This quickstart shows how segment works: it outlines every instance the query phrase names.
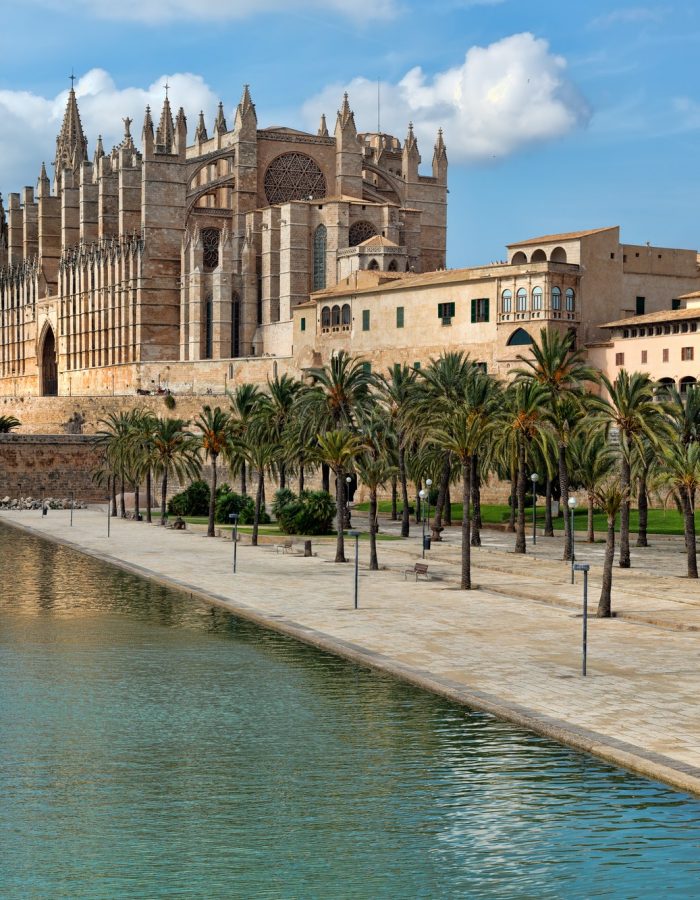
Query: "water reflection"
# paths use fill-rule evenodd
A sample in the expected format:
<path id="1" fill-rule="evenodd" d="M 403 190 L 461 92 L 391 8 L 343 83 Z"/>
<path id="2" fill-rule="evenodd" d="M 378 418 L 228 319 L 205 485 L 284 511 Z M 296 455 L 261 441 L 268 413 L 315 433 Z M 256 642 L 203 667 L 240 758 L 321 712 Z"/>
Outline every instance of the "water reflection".
<path id="1" fill-rule="evenodd" d="M 700 806 L 696 801 L 387 678 L 366 671 L 84 557 L 0 527 L 0 636 L 2 728 L 0 732 L 0 896 L 5 897 L 646 897 L 695 895 L 700 873 L 698 832 Z"/>

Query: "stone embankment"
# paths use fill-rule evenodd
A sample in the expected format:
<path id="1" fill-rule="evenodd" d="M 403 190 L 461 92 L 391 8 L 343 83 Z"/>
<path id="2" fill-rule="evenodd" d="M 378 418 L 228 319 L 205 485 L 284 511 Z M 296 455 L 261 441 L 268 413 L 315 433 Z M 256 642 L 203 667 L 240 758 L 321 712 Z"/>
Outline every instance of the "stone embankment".
<path id="1" fill-rule="evenodd" d="M 86 502 L 67 498 L 38 498 L 28 497 L 12 498 L 6 496 L 0 500 L 0 510 L 13 510 L 17 511 L 32 510 L 37 510 L 45 506 L 49 509 L 56 510 L 83 509 L 87 509 L 88 505 Z"/>

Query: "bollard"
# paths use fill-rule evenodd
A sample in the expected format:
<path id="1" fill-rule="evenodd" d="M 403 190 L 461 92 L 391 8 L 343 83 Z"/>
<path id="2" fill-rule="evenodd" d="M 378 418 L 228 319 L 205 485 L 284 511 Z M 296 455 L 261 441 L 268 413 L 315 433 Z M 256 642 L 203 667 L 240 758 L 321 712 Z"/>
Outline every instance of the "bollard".
<path id="1" fill-rule="evenodd" d="M 304 540 L 304 557 L 313 557 L 312 548 L 312 540 Z"/>

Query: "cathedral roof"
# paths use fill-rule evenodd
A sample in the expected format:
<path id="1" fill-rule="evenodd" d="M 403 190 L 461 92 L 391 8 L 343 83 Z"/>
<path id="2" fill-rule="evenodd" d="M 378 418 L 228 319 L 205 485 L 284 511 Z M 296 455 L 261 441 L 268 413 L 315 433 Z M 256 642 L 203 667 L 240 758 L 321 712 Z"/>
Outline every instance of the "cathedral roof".
<path id="1" fill-rule="evenodd" d="M 383 236 L 379 235 L 375 235 L 358 244 L 359 247 L 377 247 L 394 248 L 398 249 L 399 245 Z"/>
<path id="2" fill-rule="evenodd" d="M 617 226 L 605 227 L 574 232 L 547 235 L 533 238 L 526 240 L 508 244 L 507 247 L 513 247 L 528 246 L 532 244 L 558 242 L 577 239 L 588 236 L 608 231 L 614 230 Z"/>

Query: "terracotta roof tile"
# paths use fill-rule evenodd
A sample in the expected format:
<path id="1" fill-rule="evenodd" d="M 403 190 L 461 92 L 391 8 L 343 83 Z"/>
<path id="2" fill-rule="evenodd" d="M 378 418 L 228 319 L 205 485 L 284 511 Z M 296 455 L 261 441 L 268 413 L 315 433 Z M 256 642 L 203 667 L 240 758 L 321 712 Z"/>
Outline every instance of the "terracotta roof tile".
<path id="1" fill-rule="evenodd" d="M 533 244 L 550 243 L 572 240 L 591 235 L 613 230 L 619 226 L 611 226 L 607 227 L 593 229 L 574 232 L 546 235 L 505 245 L 510 248 L 513 247 L 528 246 Z"/>

